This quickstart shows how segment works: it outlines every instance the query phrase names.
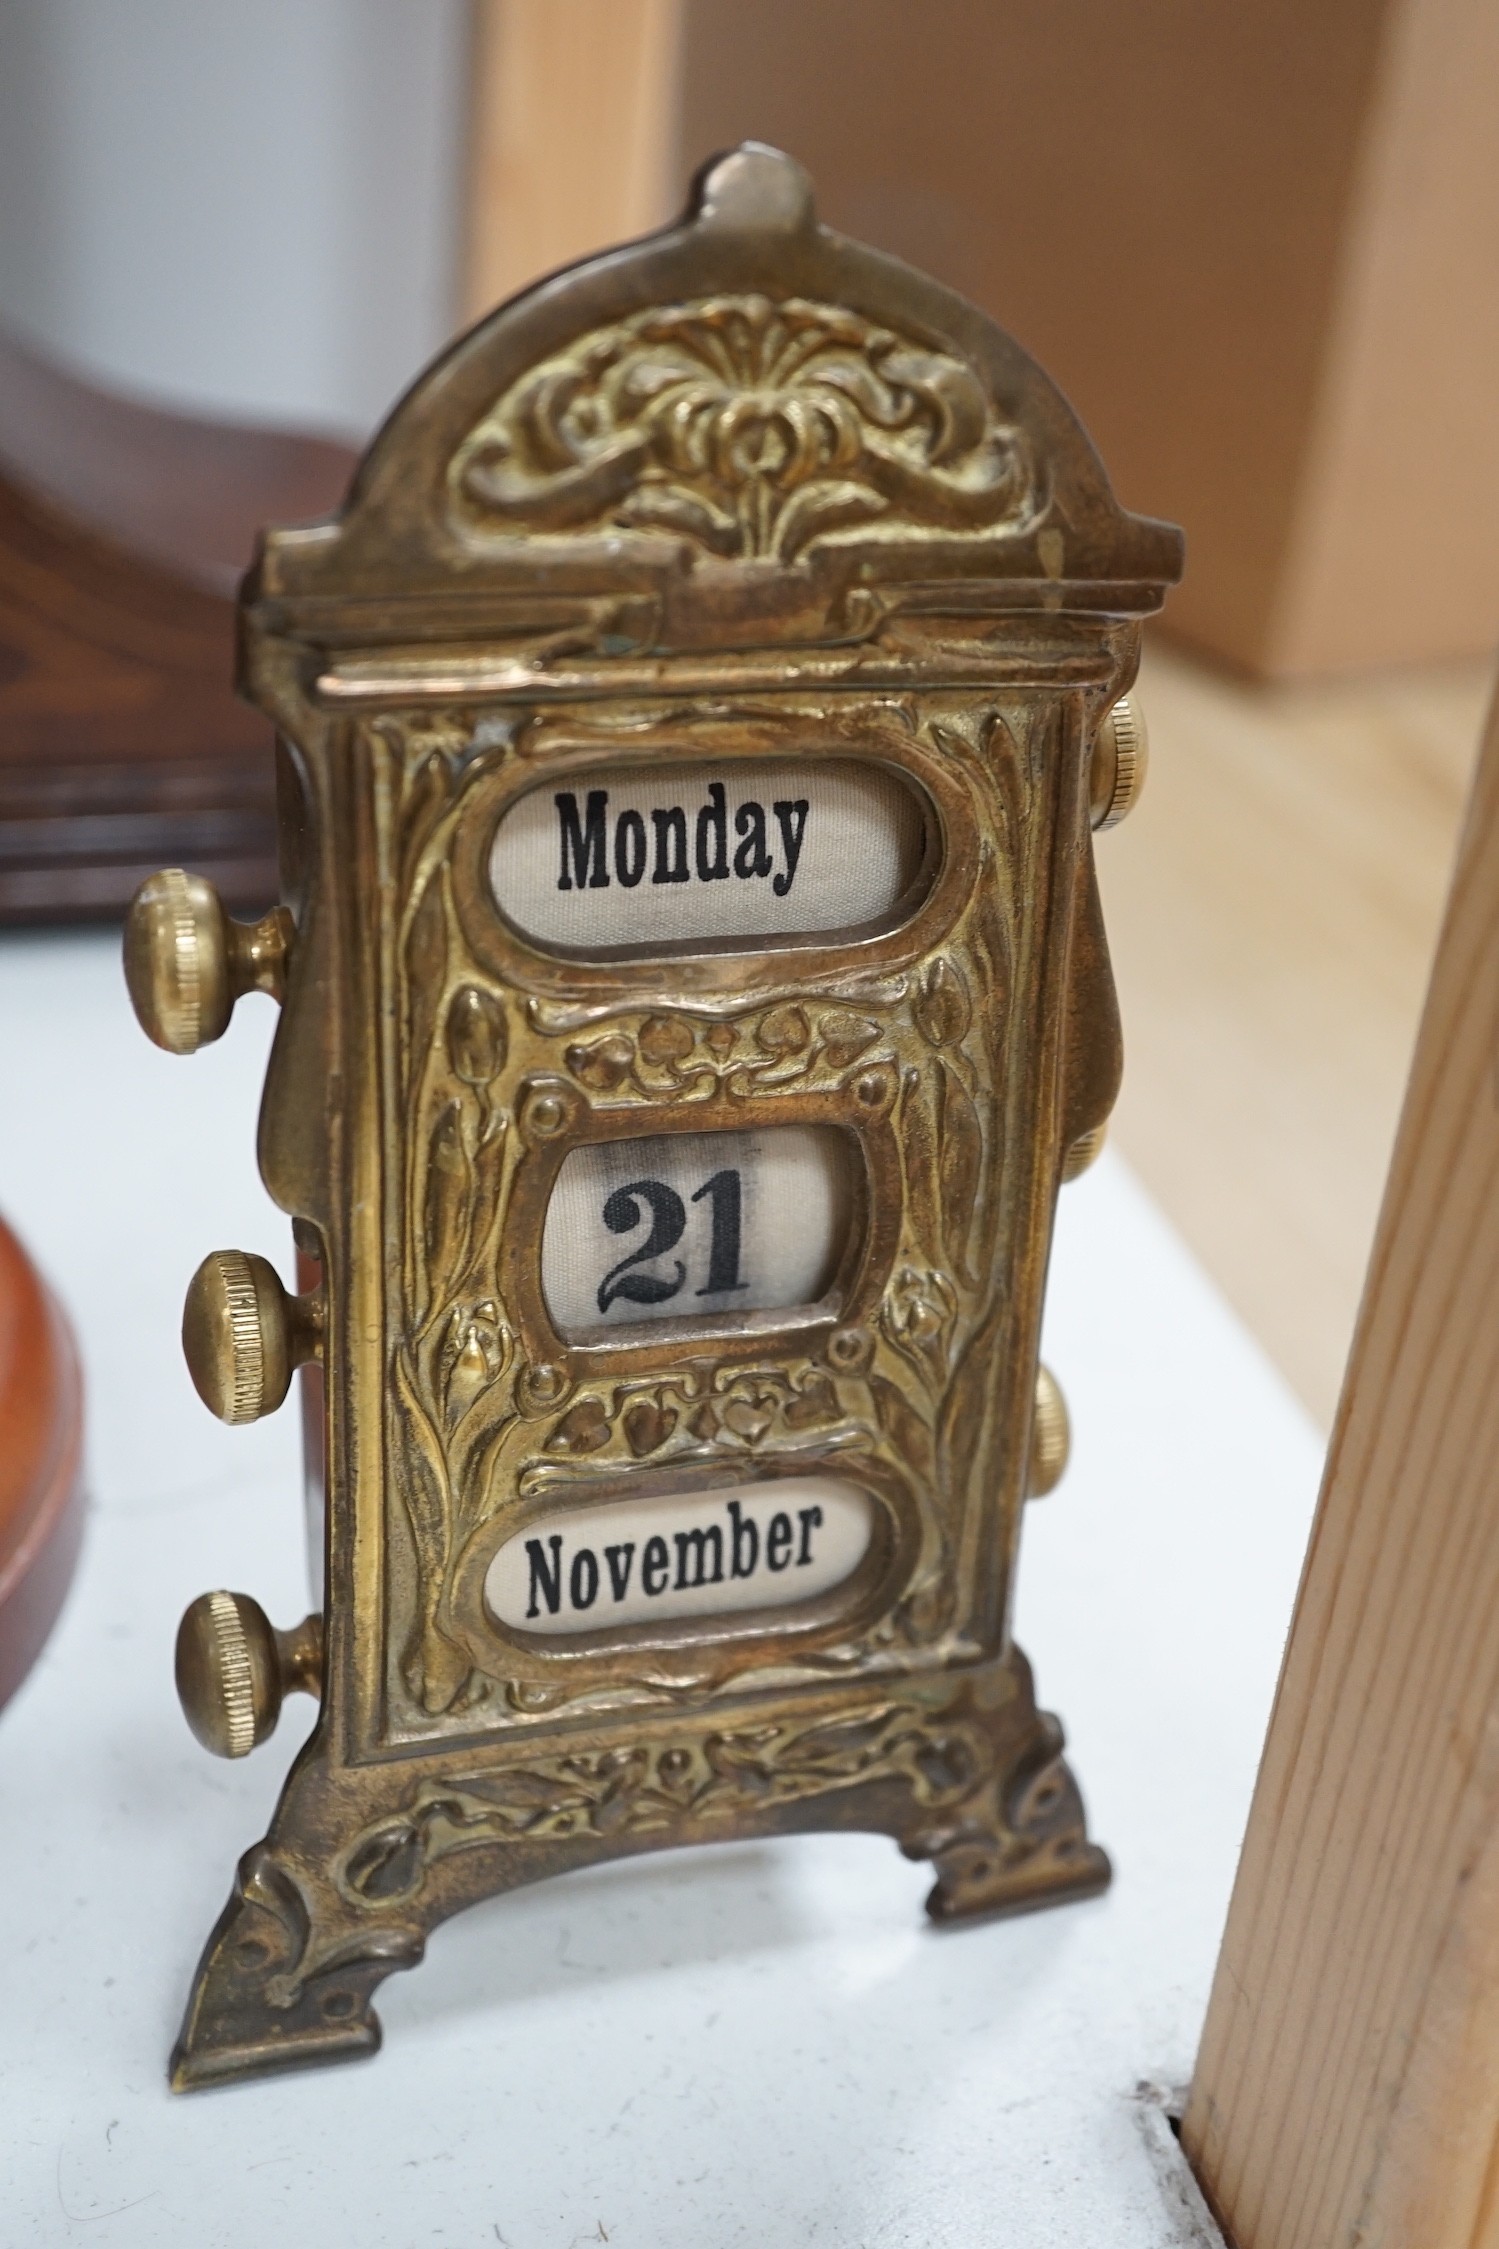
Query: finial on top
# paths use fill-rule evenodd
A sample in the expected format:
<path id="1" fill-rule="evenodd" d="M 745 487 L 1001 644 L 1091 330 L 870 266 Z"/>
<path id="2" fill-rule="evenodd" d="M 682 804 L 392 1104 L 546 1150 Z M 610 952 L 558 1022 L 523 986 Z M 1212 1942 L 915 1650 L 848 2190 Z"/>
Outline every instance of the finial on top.
<path id="1" fill-rule="evenodd" d="M 727 153 L 710 160 L 698 176 L 695 214 L 699 224 L 734 232 L 762 231 L 799 232 L 815 223 L 812 181 L 803 167 L 785 153 L 766 144 L 748 140 Z"/>

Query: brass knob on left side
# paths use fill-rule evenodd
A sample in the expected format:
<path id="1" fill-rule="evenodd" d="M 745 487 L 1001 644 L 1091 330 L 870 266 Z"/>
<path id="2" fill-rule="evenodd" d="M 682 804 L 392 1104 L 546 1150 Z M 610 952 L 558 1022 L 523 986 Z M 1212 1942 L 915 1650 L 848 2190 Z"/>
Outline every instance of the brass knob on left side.
<path id="1" fill-rule="evenodd" d="M 202 1401 L 229 1425 L 244 1425 L 276 1409 L 285 1400 L 294 1368 L 321 1355 L 323 1321 L 321 1295 L 291 1296 L 266 1258 L 235 1250 L 210 1253 L 190 1282 L 184 1307 L 182 1341 L 189 1372 Z"/>
<path id="2" fill-rule="evenodd" d="M 175 1054 L 189 1054 L 222 1036 L 237 999 L 254 989 L 282 998 L 294 924 L 287 909 L 279 906 L 254 925 L 232 921 L 210 882 L 179 869 L 167 869 L 149 878 L 136 893 L 127 915 L 124 943 L 125 976 L 138 1021 L 154 1043 Z"/>
<path id="3" fill-rule="evenodd" d="M 1031 1435 L 1027 1496 L 1033 1498 L 1048 1495 L 1059 1482 L 1066 1469 L 1070 1451 L 1070 1419 L 1060 1387 L 1051 1372 L 1043 1365 L 1038 1368 Z"/>
<path id="4" fill-rule="evenodd" d="M 218 1590 L 199 1596 L 183 1614 L 177 1638 L 174 1670 L 180 1704 L 193 1734 L 212 1754 L 232 1758 L 246 1755 L 274 1731 L 286 1693 L 300 1691 L 319 1696 L 322 1690 L 323 1632 L 321 1615 L 312 1615 L 288 1633 L 274 1630 L 261 1606 L 247 1595 Z"/>
<path id="5" fill-rule="evenodd" d="M 1122 696 L 1104 716 L 1094 741 L 1090 769 L 1090 815 L 1092 828 L 1099 832 L 1114 827 L 1133 809 L 1143 789 L 1148 769 L 1148 737 L 1141 708 L 1133 696 Z"/>

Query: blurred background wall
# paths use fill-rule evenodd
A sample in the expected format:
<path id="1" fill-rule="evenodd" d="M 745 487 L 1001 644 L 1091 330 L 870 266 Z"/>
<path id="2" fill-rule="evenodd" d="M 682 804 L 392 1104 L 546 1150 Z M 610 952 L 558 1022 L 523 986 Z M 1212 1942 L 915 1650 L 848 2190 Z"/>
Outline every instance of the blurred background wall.
<path id="1" fill-rule="evenodd" d="M 1057 375 L 1094 433 L 1124 499 L 1186 524 L 1193 558 L 1170 628 L 1227 661 L 1270 677 L 1476 651 L 1499 637 L 1499 447 L 1492 402 L 1499 389 L 1499 9 L 1482 0 L 982 0 L 302 0 L 0 0 L 0 322 L 87 373 L 202 411 L 364 431 L 461 318 L 561 262 L 665 219 L 704 156 L 749 135 L 792 148 L 814 173 L 825 217 L 947 279 L 1003 320 Z"/>
<path id="2" fill-rule="evenodd" d="M 930 269 L 997 314 L 1059 378 L 1092 432 L 1125 501 L 1187 525 L 1192 567 L 1171 605 L 1171 630 L 1248 669 L 1276 675 L 1467 652 L 1499 637 L 1499 441 L 1493 405 L 1499 389 L 1499 13 L 1490 0 L 928 0 L 691 0 L 684 20 L 683 124 L 688 158 L 755 132 L 802 155 L 831 222 Z"/>
<path id="3" fill-rule="evenodd" d="M 468 15 L 465 0 L 0 0 L 0 323 L 82 373 L 202 413 L 364 432 L 453 330 L 465 179 Z"/>
<path id="4" fill-rule="evenodd" d="M 1276 677 L 1472 653 L 1499 634 L 1499 447 L 1491 401 L 1499 387 L 1499 12 L 1486 0 L 1130 0 L 754 0 L 618 0 L 588 25 L 585 0 L 480 0 L 474 179 L 488 183 L 468 256 L 470 310 L 628 227 L 608 225 L 597 194 L 612 179 L 615 217 L 637 227 L 668 211 L 705 155 L 750 135 L 794 149 L 815 176 L 825 217 L 955 284 L 1011 327 L 1063 382 L 1098 441 L 1123 497 L 1187 525 L 1193 566 L 1170 611 L 1170 630 L 1245 670 Z"/>

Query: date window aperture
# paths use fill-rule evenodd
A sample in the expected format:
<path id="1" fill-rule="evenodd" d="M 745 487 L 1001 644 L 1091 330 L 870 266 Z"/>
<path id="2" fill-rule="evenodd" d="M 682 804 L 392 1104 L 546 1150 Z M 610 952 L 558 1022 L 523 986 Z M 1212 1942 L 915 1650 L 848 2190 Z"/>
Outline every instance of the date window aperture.
<path id="1" fill-rule="evenodd" d="M 542 1242 L 542 1288 L 548 1312 L 560 1335 L 570 1341 L 599 1339 L 605 1331 L 664 1320 L 688 1321 L 817 1305 L 833 1286 L 847 1245 L 857 1158 L 848 1135 L 834 1127 L 787 1126 L 751 1132 L 679 1133 L 589 1144 L 571 1150 L 560 1168 L 547 1209 Z"/>

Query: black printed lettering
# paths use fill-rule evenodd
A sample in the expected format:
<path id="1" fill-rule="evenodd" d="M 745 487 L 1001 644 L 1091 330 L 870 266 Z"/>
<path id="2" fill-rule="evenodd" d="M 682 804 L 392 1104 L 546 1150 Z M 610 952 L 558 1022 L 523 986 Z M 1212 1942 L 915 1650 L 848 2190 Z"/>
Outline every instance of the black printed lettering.
<path id="1" fill-rule="evenodd" d="M 526 1540 L 526 1551 L 530 1567 L 529 1600 L 526 1615 L 528 1619 L 540 1615 L 537 1598 L 538 1589 L 547 1603 L 548 1614 L 558 1614 L 561 1596 L 561 1536 L 553 1533 L 547 1542 L 551 1549 L 552 1561 L 549 1570 L 542 1541 L 534 1538 Z"/>
<path id="2" fill-rule="evenodd" d="M 614 864 L 616 880 L 625 888 L 634 888 L 641 880 L 645 870 L 647 847 L 644 823 L 639 811 L 627 809 L 618 816 L 614 842 Z"/>
<path id="3" fill-rule="evenodd" d="M 699 1296 L 723 1294 L 744 1289 L 749 1285 L 739 1275 L 741 1236 L 742 1189 L 740 1172 L 736 1169 L 724 1169 L 713 1175 L 691 1198 L 694 1204 L 711 1197 L 712 1221 L 708 1277 L 705 1286 L 696 1292 Z"/>
<path id="4" fill-rule="evenodd" d="M 754 800 L 747 800 L 736 810 L 735 827 L 737 835 L 744 839 L 736 849 L 733 864 L 734 874 L 741 879 L 766 876 L 773 871 L 773 860 L 767 848 L 766 814 L 763 805 Z"/>
<path id="5" fill-rule="evenodd" d="M 681 805 L 652 808 L 649 815 L 654 839 L 651 874 L 652 884 L 722 881 L 732 873 L 742 881 L 773 876 L 773 894 L 782 899 L 792 891 L 806 835 L 809 810 L 808 799 L 778 800 L 771 807 L 777 824 L 784 863 L 779 872 L 769 843 L 766 807 L 756 799 L 743 800 L 734 810 L 733 825 L 738 840 L 730 863 L 729 810 L 725 783 L 715 780 L 706 785 L 707 802 L 696 811 L 689 854 L 689 814 Z M 576 792 L 560 791 L 554 797 L 559 823 L 559 891 L 610 887 L 609 794 L 605 789 L 589 789 L 581 816 Z M 613 877 L 622 888 L 633 889 L 644 879 L 648 852 L 645 818 L 640 810 L 628 806 L 615 819 L 612 846 Z"/>
<path id="6" fill-rule="evenodd" d="M 819 1505 L 798 1510 L 798 1519 L 802 1527 L 800 1544 L 797 1559 L 797 1566 L 807 1566 L 812 1561 L 811 1540 L 813 1530 L 823 1525 L 823 1511 Z"/>
<path id="7" fill-rule="evenodd" d="M 738 1499 L 730 1498 L 728 1502 L 731 1530 L 731 1575 L 736 1578 L 747 1578 L 754 1575 L 759 1560 L 759 1531 L 754 1519 L 743 1512 Z"/>
<path id="8" fill-rule="evenodd" d="M 599 1287 L 597 1301 L 602 1316 L 616 1300 L 642 1304 L 657 1304 L 670 1300 L 682 1287 L 687 1271 L 681 1260 L 675 1260 L 673 1278 L 636 1272 L 631 1269 L 667 1253 L 678 1243 L 686 1225 L 686 1208 L 674 1190 L 659 1180 L 641 1180 L 615 1190 L 606 1200 L 602 1214 L 606 1226 L 618 1235 L 631 1232 L 642 1222 L 642 1202 L 649 1208 L 652 1224 L 646 1241 L 612 1268 Z"/>
<path id="9" fill-rule="evenodd" d="M 647 1595 L 655 1597 L 665 1590 L 670 1571 L 668 1550 L 664 1539 L 658 1535 L 647 1540 L 642 1557 L 642 1587 Z"/>
<path id="10" fill-rule="evenodd" d="M 723 1578 L 723 1545 L 721 1529 L 715 1524 L 674 1534 L 677 1556 L 677 1572 L 674 1590 L 680 1591 L 689 1587 L 720 1583 Z M 711 1541 L 713 1568 L 711 1577 L 705 1575 L 707 1552 Z M 692 1556 L 695 1573 L 690 1579 L 687 1574 L 689 1549 Z"/>
<path id="11" fill-rule="evenodd" d="M 686 813 L 679 807 L 652 810 L 651 817 L 655 835 L 655 860 L 652 877 L 653 884 L 687 882 L 690 878 L 687 857 L 687 832 Z"/>
<path id="12" fill-rule="evenodd" d="M 698 879 L 704 882 L 729 879 L 725 788 L 721 782 L 712 782 L 708 787 L 709 803 L 698 811 L 695 829 L 695 862 Z"/>
<path id="13" fill-rule="evenodd" d="M 622 1602 L 627 1594 L 631 1572 L 632 1559 L 635 1551 L 634 1541 L 606 1547 L 604 1551 L 613 1596 L 616 1602 Z"/>
<path id="14" fill-rule="evenodd" d="M 775 801 L 773 808 L 780 831 L 787 864 L 785 874 L 776 874 L 772 886 L 776 897 L 786 897 L 791 890 L 803 844 L 809 808 L 809 800 Z"/>
<path id="15" fill-rule="evenodd" d="M 842 1583 L 834 1551 L 847 1527 L 827 1501 L 792 1507 L 806 1487 L 794 1483 L 741 1487 L 740 1492 L 692 1493 L 693 1505 L 678 1512 L 668 1498 L 655 1516 L 651 1499 L 641 1500 L 637 1536 L 606 1545 L 592 1544 L 605 1525 L 590 1527 L 569 1510 L 559 1533 L 516 1537 L 516 1549 L 523 1543 L 530 1576 L 526 1617 L 540 1630 L 608 1631 L 645 1614 L 659 1601 L 665 1614 L 714 1614 L 722 1608 L 758 1607 L 803 1600 L 831 1578 Z M 767 1581 L 794 1569 L 811 1573 L 805 1582 L 779 1589 Z M 653 1518 L 665 1527 L 647 1536 L 646 1527 Z M 512 1579 L 507 1600 L 518 1599 L 519 1585 Z M 506 1619 L 520 1612 L 502 1604 Z M 611 1622 L 610 1609 L 622 1614 Z"/>
<path id="16" fill-rule="evenodd" d="M 605 858 L 607 790 L 589 790 L 586 800 L 586 826 L 580 826 L 576 796 L 570 791 L 557 793 L 554 802 L 560 818 L 561 864 L 558 886 L 559 890 L 608 887 L 609 881 Z"/>

